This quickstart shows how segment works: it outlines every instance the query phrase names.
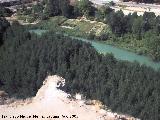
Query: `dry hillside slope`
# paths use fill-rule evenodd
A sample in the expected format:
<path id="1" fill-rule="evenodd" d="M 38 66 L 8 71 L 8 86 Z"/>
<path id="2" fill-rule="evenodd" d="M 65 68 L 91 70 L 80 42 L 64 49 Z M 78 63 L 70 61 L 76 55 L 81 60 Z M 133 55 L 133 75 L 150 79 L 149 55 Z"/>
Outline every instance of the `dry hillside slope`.
<path id="1" fill-rule="evenodd" d="M 72 96 L 56 88 L 60 85 L 64 85 L 65 84 L 65 80 L 64 79 L 60 77 L 55 75 L 56 76 L 50 76 L 44 81 L 43 85 L 39 90 L 34 98 L 27 99 L 23 101 L 18 100 L 15 102 L 9 105 L 0 105 L 0 119 L 8 120 L 14 120 L 16 117 L 16 120 L 22 120 L 22 117 L 24 117 L 23 120 L 74 120 L 117 120 L 121 117 L 125 118 L 122 120 L 134 120 L 136 119 L 130 117 L 130 118 L 123 115 L 119 115 L 102 109 L 96 104 L 88 105 L 84 104 L 87 102 L 85 100 L 81 100 L 81 98 L 79 94 L 76 98 L 78 99 L 69 98 Z"/>

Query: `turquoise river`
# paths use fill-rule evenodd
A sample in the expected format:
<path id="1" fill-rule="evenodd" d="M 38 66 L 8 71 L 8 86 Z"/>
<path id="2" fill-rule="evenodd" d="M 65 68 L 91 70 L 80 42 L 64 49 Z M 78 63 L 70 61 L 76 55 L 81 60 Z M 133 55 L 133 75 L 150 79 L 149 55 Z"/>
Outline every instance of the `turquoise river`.
<path id="1" fill-rule="evenodd" d="M 142 65 L 143 64 L 156 70 L 160 69 L 160 62 L 156 62 L 152 61 L 150 57 L 145 56 L 136 54 L 137 53 L 130 52 L 126 50 L 115 47 L 111 45 L 104 44 L 96 41 L 93 41 L 77 37 L 72 37 L 72 38 L 86 42 L 90 43 L 99 53 L 104 53 L 102 54 L 111 53 L 115 56 L 114 57 L 120 60 L 124 60 L 132 62 L 136 61 Z M 46 30 L 30 30 L 30 32 L 33 32 L 39 35 L 41 35 L 41 34 L 46 32 Z"/>

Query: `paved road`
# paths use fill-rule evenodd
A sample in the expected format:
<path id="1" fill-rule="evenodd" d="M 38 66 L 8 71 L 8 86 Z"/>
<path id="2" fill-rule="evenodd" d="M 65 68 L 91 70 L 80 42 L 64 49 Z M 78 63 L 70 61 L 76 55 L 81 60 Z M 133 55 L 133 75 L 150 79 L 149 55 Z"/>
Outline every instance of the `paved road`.
<path id="1" fill-rule="evenodd" d="M 7 2 L 18 1 L 20 0 L 0 0 L 0 3 Z"/>
<path id="2" fill-rule="evenodd" d="M 160 9 L 160 5 L 152 4 L 148 4 L 140 3 L 138 4 L 134 2 L 121 2 L 118 0 L 89 0 L 96 4 L 101 5 L 105 5 L 103 4 L 107 3 L 111 1 L 113 1 L 118 5 L 124 5 L 134 7 L 138 7 L 147 8 L 156 9 Z"/>
<path id="3" fill-rule="evenodd" d="M 152 4 L 148 4 L 140 3 L 138 4 L 134 2 L 117 2 L 116 4 L 120 5 L 124 5 L 134 7 L 138 7 L 147 8 L 156 9 L 160 9 L 160 5 Z"/>
<path id="4" fill-rule="evenodd" d="M 99 5 L 105 5 L 103 4 L 107 3 L 111 1 L 118 2 L 120 0 L 89 0 L 92 2 Z"/>

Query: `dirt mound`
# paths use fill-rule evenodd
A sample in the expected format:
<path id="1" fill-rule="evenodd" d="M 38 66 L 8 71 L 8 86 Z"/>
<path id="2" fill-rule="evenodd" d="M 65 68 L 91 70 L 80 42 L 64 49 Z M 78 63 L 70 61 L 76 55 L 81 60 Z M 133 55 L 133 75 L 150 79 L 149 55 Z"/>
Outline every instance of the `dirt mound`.
<path id="1" fill-rule="evenodd" d="M 100 102 L 96 103 L 96 101 L 92 101 L 90 105 L 86 105 L 86 100 L 82 100 L 80 95 L 78 93 L 74 100 L 69 94 L 68 94 L 61 90 L 57 89 L 59 86 L 63 86 L 65 85 L 65 81 L 64 79 L 60 77 L 55 75 L 56 76 L 50 76 L 44 81 L 43 85 L 39 90 L 34 98 L 30 98 L 25 100 L 20 100 L 13 103 L 9 105 L 1 105 L 0 108 L 0 119 L 9 120 L 14 120 L 12 119 L 21 120 L 32 120 L 82 120 L 118 120 L 121 116 L 117 114 L 113 113 L 109 111 L 106 111 L 100 107 L 99 106 Z M 125 115 L 125 119 L 122 120 L 129 120 Z"/>

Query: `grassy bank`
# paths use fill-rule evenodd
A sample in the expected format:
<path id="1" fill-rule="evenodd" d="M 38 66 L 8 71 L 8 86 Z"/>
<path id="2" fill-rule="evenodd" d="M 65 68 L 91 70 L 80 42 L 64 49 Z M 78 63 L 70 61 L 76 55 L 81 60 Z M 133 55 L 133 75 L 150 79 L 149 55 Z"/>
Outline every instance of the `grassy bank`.
<path id="1" fill-rule="evenodd" d="M 39 23 L 35 25 L 31 26 L 31 29 L 44 29 L 54 31 L 62 32 L 67 34 L 70 35 L 78 37 L 87 38 L 92 35 L 95 37 L 96 36 L 100 36 L 102 34 L 109 33 L 110 31 L 108 25 L 105 24 L 101 22 L 87 20 L 85 19 L 69 19 L 65 17 L 61 16 L 55 16 L 57 17 L 52 17 L 48 20 L 44 20 Z"/>
<path id="2" fill-rule="evenodd" d="M 102 43 L 107 44 L 109 44 L 123 49 L 136 53 L 140 55 L 143 55 L 141 54 L 146 55 L 147 55 L 148 51 L 148 49 L 144 46 L 144 42 L 142 39 L 141 41 L 135 40 L 129 40 L 131 39 L 126 40 L 122 39 L 123 38 L 118 38 L 123 40 L 112 41 L 114 40 L 107 40 L 102 42 Z"/>
<path id="3" fill-rule="evenodd" d="M 35 25 L 33 25 L 32 24 L 31 29 L 43 29 L 52 31 L 59 32 L 67 34 L 71 36 L 80 37 L 89 39 L 99 41 L 105 44 L 109 44 L 135 53 L 142 55 L 141 54 L 149 56 L 149 51 L 146 46 L 145 44 L 145 40 L 138 40 L 132 35 L 128 35 L 121 37 L 117 37 L 113 34 L 112 33 L 109 26 L 101 22 L 87 20 L 85 19 L 69 19 L 65 17 L 61 16 L 55 16 L 57 17 L 52 17 L 48 20 L 44 20 Z M 99 37 L 103 35 L 104 34 L 108 34 L 108 38 L 105 40 L 99 40 L 98 36 Z"/>

